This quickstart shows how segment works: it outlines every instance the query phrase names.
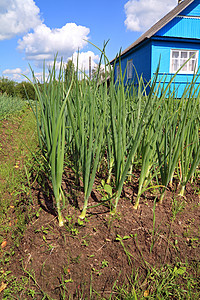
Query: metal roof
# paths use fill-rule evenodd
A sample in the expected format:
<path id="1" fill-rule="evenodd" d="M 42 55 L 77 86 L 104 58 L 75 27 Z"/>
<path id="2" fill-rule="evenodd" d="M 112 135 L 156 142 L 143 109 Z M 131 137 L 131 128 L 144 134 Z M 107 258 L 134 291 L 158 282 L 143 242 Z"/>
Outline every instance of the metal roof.
<path id="1" fill-rule="evenodd" d="M 123 51 L 120 55 L 121 56 L 125 54 L 139 44 L 145 40 L 150 38 L 157 32 L 167 24 L 173 19 L 186 8 L 195 0 L 184 0 L 173 9 L 166 15 L 162 18 L 149 29 L 142 35 L 133 43 Z M 110 62 L 112 63 L 115 59 L 114 59 Z"/>

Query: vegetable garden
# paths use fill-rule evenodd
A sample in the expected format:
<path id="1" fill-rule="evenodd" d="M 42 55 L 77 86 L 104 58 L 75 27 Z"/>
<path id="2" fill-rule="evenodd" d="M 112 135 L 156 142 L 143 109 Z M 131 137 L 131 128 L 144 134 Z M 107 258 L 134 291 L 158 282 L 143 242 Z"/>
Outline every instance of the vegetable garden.
<path id="1" fill-rule="evenodd" d="M 24 250 L 29 256 L 23 255 L 22 271 L 29 284 L 29 294 L 20 290 L 22 299 L 198 299 L 200 294 L 197 276 L 200 270 L 199 262 L 200 214 L 199 196 L 200 134 L 200 91 L 195 85 L 195 78 L 186 88 L 181 98 L 176 100 L 176 91 L 171 89 L 175 75 L 168 85 L 157 83 L 158 72 L 149 84 L 145 84 L 142 77 L 137 79 L 137 85 L 124 86 L 123 74 L 114 85 L 114 72 L 103 52 L 102 59 L 105 65 L 105 77 L 109 77 L 109 82 L 100 80 L 97 75 L 91 80 L 85 75 L 81 81 L 79 71 L 74 71 L 69 82 L 64 81 L 64 67 L 61 61 L 60 70 L 56 70 L 56 60 L 46 79 L 45 67 L 42 86 L 32 72 L 33 80 L 30 80 L 35 90 L 37 100 L 28 102 L 35 116 L 38 141 L 38 152 L 31 152 L 34 162 L 26 179 L 31 195 L 31 224 L 24 234 Z M 28 233 L 33 240 L 36 234 L 42 251 L 40 257 L 33 253 L 31 243 L 37 244 L 28 238 Z M 191 236 L 181 223 L 187 224 L 186 220 L 190 220 Z M 188 251 L 187 239 L 193 244 Z M 186 278 L 191 286 L 184 286 Z M 192 268 L 191 262 L 194 255 L 196 256 Z M 36 264 L 41 266 L 40 271 L 36 270 Z M 52 263 L 47 263 L 51 255 Z M 10 299 L 8 294 L 2 299 Z M 183 235 L 178 237 L 179 229 Z M 16 257 L 21 257 L 19 250 Z M 63 266 L 58 268 L 60 261 Z"/>
<path id="2" fill-rule="evenodd" d="M 59 225 L 63 227 L 63 218 L 61 212 L 61 206 L 65 197 L 62 185 L 62 176 L 65 166 L 65 156 L 70 157 L 76 176 L 76 181 L 83 181 L 84 197 L 84 202 L 81 214 L 78 218 L 84 219 L 88 208 L 88 200 L 91 194 L 97 172 L 104 173 L 104 188 L 112 190 L 112 196 L 100 203 L 109 205 L 111 214 L 115 214 L 125 181 L 131 180 L 133 170 L 139 167 L 140 173 L 138 192 L 133 208 L 137 210 L 140 197 L 145 190 L 151 188 L 156 188 L 160 190 L 160 195 L 158 202 L 162 203 L 166 189 L 172 185 L 175 178 L 180 190 L 180 195 L 184 196 L 185 185 L 194 178 L 200 162 L 199 132 L 200 124 L 200 90 L 194 86 L 195 79 L 186 88 L 181 99 L 174 99 L 175 91 L 170 91 L 169 86 L 173 80 L 166 86 L 157 83 L 157 75 L 152 79 L 150 93 L 146 93 L 147 85 L 145 86 L 142 78 L 138 78 L 138 84 L 137 89 L 133 86 L 125 88 L 122 73 L 116 86 L 114 82 L 114 74 L 109 65 L 109 73 L 111 77 L 109 87 L 106 82 L 99 84 L 98 77 L 90 82 L 86 77 L 80 82 L 78 78 L 78 72 L 74 74 L 69 87 L 65 88 L 62 62 L 57 81 L 55 64 L 49 73 L 48 84 L 44 83 L 42 91 L 33 73 L 33 84 L 39 101 L 33 109 L 37 122 L 38 135 L 40 147 L 47 163 L 57 206 Z"/>

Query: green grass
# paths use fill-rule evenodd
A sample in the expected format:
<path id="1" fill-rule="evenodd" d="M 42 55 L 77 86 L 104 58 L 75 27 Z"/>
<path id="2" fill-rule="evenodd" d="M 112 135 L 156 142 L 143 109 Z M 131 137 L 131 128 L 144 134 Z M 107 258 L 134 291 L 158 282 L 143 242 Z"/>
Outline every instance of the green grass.
<path id="1" fill-rule="evenodd" d="M 185 264 L 179 263 L 172 265 L 165 265 L 159 268 L 154 267 L 149 265 L 149 267 L 147 270 L 147 275 L 145 278 L 139 276 L 139 271 L 131 278 L 129 278 L 129 283 L 124 285 L 120 287 L 115 287 L 115 299 L 117 300 L 121 299 L 128 300 L 159 299 L 157 300 L 179 299 L 196 300 L 200 298 L 200 282 L 199 278 L 200 274 L 200 264 L 190 265 L 186 262 Z"/>
<path id="2" fill-rule="evenodd" d="M 33 213 L 30 206 L 31 200 L 31 192 L 28 183 L 29 171 L 29 165 L 31 164 L 32 156 L 30 151 L 35 151 L 37 145 L 37 141 L 35 131 L 35 120 L 31 111 L 30 108 L 21 105 L 21 109 L 19 112 L 20 104 L 18 107 L 18 98 L 6 98 L 4 94 L 0 101 L 5 100 L 6 104 L 2 102 L 0 108 L 7 107 L 6 114 L 4 114 L 0 110 L 0 115 L 5 119 L 0 121 L 0 134 L 2 142 L 0 149 L 0 216 L 0 246 L 3 241 L 8 242 L 5 248 L 0 247 L 0 282 L 6 282 L 7 285 L 11 285 L 14 291 L 23 289 L 23 281 L 21 288 L 16 282 L 14 278 L 6 270 L 9 265 L 12 258 L 15 254 L 15 250 L 19 245 L 28 221 L 31 217 Z M 10 99 L 12 102 L 12 106 L 16 107 L 15 113 L 6 106 Z M 26 149 L 28 144 L 30 150 Z M 5 297 L 4 299 L 10 299 Z"/>
<path id="3" fill-rule="evenodd" d="M 4 119 L 10 115 L 15 114 L 13 113 L 19 112 L 24 108 L 27 106 L 27 102 L 18 97 L 7 96 L 6 94 L 2 94 L 4 95 L 0 95 L 0 120 Z"/>

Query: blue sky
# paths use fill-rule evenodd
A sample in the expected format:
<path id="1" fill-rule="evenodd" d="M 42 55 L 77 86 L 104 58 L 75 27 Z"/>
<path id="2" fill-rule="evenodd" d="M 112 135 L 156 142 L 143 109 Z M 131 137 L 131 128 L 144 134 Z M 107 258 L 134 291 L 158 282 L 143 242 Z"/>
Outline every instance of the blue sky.
<path id="1" fill-rule="evenodd" d="M 44 59 L 47 63 L 51 63 L 56 52 L 63 57 L 65 62 L 71 58 L 75 59 L 79 48 L 79 53 L 80 66 L 87 71 L 89 56 L 92 56 L 92 67 L 98 62 L 100 54 L 98 50 L 86 41 L 87 40 L 101 48 L 102 48 L 104 41 L 110 40 L 107 46 L 106 54 L 111 61 L 121 49 L 123 50 L 136 40 L 141 34 L 177 5 L 177 0 L 168 0 L 167 3 L 162 0 L 103 0 L 99 1 L 95 0 L 55 0 L 0 0 L 0 78 L 2 76 L 19 81 L 23 80 L 22 73 L 30 77 L 29 63 L 39 76 L 42 71 L 42 67 Z"/>

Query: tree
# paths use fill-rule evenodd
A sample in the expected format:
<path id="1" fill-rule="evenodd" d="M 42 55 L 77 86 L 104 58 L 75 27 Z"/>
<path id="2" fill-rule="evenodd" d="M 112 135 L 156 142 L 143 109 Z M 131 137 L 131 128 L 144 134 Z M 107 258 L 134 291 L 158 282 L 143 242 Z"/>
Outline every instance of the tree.
<path id="1" fill-rule="evenodd" d="M 5 93 L 10 96 L 14 96 L 15 94 L 15 88 L 16 84 L 13 80 L 9 80 L 8 78 L 3 77 L 1 78 L 0 79 L 0 92 L 1 94 Z"/>
<path id="2" fill-rule="evenodd" d="M 67 88 L 70 85 L 72 78 L 73 73 L 75 72 L 75 68 L 74 64 L 72 60 L 68 60 L 68 61 L 65 67 L 65 74 L 64 76 L 66 77 L 64 77 Z"/>
<path id="3" fill-rule="evenodd" d="M 35 98 L 35 91 L 33 85 L 29 82 L 24 81 L 22 82 L 17 84 L 15 90 L 16 96 L 17 94 L 20 98 L 25 99 L 30 98 L 28 99 L 34 100 Z"/>

